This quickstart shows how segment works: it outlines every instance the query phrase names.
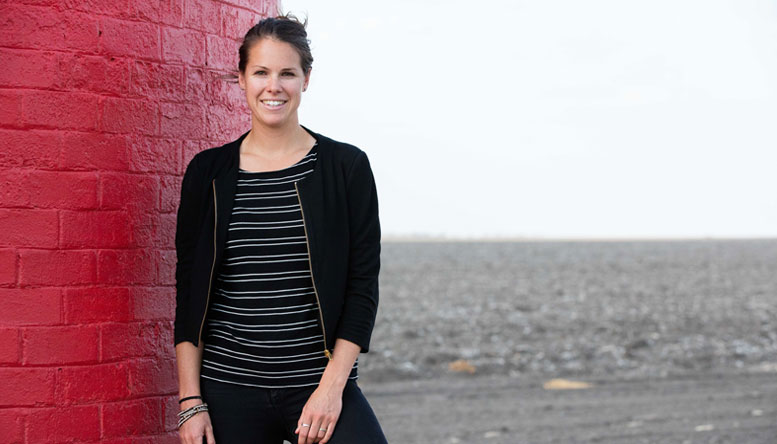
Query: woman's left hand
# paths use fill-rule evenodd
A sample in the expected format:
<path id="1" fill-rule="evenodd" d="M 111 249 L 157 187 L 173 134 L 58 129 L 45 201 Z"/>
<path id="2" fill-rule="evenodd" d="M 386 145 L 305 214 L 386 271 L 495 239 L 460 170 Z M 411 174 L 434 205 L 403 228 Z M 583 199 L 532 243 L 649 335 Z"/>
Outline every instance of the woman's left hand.
<path id="1" fill-rule="evenodd" d="M 319 386 L 311 395 L 303 408 L 295 434 L 298 434 L 298 444 L 311 444 L 315 443 L 326 444 L 331 437 L 342 409 L 342 391 L 335 388 L 328 388 Z M 303 427 L 303 424 L 310 425 Z M 319 429 L 326 429 L 325 432 Z"/>

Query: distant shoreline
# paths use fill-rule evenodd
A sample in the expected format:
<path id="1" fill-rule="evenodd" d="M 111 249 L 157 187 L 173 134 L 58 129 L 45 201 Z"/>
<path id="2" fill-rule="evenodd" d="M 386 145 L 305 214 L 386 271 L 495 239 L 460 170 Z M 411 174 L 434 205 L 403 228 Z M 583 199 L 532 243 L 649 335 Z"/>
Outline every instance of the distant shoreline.
<path id="1" fill-rule="evenodd" d="M 407 243 L 411 242 L 424 243 L 447 242 L 524 242 L 528 243 L 533 242 L 665 242 L 680 241 L 684 242 L 689 241 L 729 241 L 733 240 L 752 241 L 770 241 L 777 240 L 777 237 L 600 237 L 546 237 L 458 237 L 436 236 L 408 236 L 384 235 L 381 240 L 384 242 L 403 242 Z"/>

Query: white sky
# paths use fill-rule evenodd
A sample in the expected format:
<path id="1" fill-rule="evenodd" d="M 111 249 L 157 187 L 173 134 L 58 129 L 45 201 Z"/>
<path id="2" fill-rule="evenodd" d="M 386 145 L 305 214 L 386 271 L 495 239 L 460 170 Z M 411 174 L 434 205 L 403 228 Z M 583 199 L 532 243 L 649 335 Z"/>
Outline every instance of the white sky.
<path id="1" fill-rule="evenodd" d="M 737 237 L 777 237 L 777 3 L 770 1 L 624 0 L 445 1 L 283 0 L 284 9 L 308 17 L 314 60 L 311 82 L 300 109 L 301 124 L 331 137 L 354 144 L 367 151 L 376 177 L 384 238 L 404 236 L 576 238 Z"/>

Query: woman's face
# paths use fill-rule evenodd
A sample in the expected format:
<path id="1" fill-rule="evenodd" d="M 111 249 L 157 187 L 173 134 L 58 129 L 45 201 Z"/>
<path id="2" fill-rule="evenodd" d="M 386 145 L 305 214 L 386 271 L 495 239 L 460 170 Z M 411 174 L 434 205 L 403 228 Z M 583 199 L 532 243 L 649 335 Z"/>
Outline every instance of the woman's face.
<path id="1" fill-rule="evenodd" d="M 252 46 L 248 52 L 248 58 L 244 72 L 239 73 L 239 82 L 241 89 L 245 90 L 247 102 L 252 112 L 252 119 L 254 124 L 277 128 L 287 125 L 298 125 L 297 110 L 301 101 L 301 94 L 307 87 L 309 81 L 310 73 L 303 73 L 300 56 L 290 44 L 270 38 L 263 38 Z"/>

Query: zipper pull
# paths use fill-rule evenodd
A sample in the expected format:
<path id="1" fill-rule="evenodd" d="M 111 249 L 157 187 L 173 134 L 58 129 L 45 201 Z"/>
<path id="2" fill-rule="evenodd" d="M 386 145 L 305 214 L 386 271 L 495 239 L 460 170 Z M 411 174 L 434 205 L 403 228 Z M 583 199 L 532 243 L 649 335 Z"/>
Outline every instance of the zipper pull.
<path id="1" fill-rule="evenodd" d="M 325 355 L 330 361 L 333 360 L 333 356 L 332 355 L 328 349 L 324 349 L 324 353 Z"/>

